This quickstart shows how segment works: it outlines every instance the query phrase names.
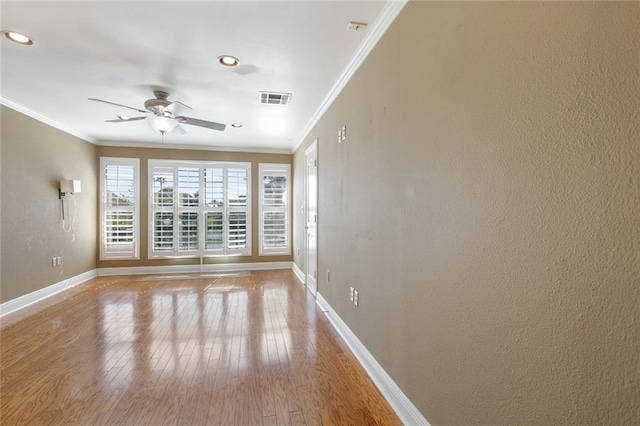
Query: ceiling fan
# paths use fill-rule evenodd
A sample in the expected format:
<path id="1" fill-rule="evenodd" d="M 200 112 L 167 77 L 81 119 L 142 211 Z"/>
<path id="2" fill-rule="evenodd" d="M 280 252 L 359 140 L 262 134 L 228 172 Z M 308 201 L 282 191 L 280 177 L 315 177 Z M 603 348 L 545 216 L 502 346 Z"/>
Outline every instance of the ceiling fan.
<path id="1" fill-rule="evenodd" d="M 168 101 L 169 93 L 157 89 L 154 93 L 155 98 L 149 99 L 144 102 L 144 110 L 137 108 L 104 100 L 93 98 L 89 98 L 88 100 L 100 102 L 118 106 L 136 111 L 147 115 L 144 116 L 132 117 L 119 115 L 117 119 L 107 120 L 104 122 L 119 123 L 142 120 L 146 120 L 151 127 L 163 135 L 167 132 L 172 132 L 185 135 L 186 131 L 179 124 L 185 124 L 222 131 L 226 128 L 225 124 L 188 117 L 179 114 L 179 110 L 183 107 L 192 110 L 189 106 L 179 101 Z"/>

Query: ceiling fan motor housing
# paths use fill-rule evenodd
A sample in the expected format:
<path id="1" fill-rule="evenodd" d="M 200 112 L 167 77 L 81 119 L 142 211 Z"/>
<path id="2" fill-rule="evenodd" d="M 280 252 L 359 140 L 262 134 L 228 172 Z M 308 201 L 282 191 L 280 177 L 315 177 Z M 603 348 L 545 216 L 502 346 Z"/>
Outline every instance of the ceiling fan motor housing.
<path id="1" fill-rule="evenodd" d="M 145 101 L 144 105 L 147 110 L 155 115 L 163 115 L 164 110 L 166 106 L 173 102 L 167 100 L 169 93 L 162 91 L 154 91 L 155 99 L 149 99 Z"/>

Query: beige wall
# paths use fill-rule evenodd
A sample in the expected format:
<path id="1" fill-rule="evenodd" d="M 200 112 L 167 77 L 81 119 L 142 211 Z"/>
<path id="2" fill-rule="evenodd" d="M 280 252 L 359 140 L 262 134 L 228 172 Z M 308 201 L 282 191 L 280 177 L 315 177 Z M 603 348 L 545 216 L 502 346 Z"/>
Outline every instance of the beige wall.
<path id="1" fill-rule="evenodd" d="M 148 171 L 147 164 L 149 159 L 168 159 L 214 161 L 225 161 L 248 162 L 252 163 L 251 177 L 252 181 L 251 191 L 252 215 L 252 256 L 213 257 L 204 259 L 204 263 L 226 263 L 269 262 L 292 261 L 292 255 L 280 256 L 259 256 L 258 233 L 258 187 L 258 163 L 278 163 L 291 164 L 293 156 L 289 154 L 268 154 L 233 152 L 163 149 L 110 147 L 104 146 L 98 148 L 99 157 L 127 157 L 140 159 L 140 199 L 141 203 L 140 214 L 141 225 L 140 230 L 140 260 L 120 260 L 98 261 L 99 267 L 149 266 L 162 265 L 199 264 L 200 258 L 164 259 L 148 259 Z"/>
<path id="2" fill-rule="evenodd" d="M 314 138 L 319 137 L 319 290 L 429 421 L 435 424 L 636 424 L 640 416 L 640 207 L 640 3 L 410 2 L 295 154 L 294 206 L 303 204 L 304 150 Z M 349 284 L 360 290 L 360 307 L 353 307 L 347 298 Z M 301 216 L 295 215 L 294 245 L 303 246 Z M 348 128 L 348 141 L 337 145 L 336 132 L 345 123 Z M 295 262 L 304 269 L 304 262 L 296 255 Z M 326 269 L 331 270 L 331 282 L 326 282 Z"/>
<path id="3" fill-rule="evenodd" d="M 0 301 L 4 302 L 40 289 L 90 270 L 96 267 L 96 212 L 97 194 L 96 187 L 97 159 L 95 146 L 3 106 L 1 110 L 1 274 Z M 62 228 L 61 203 L 58 197 L 59 179 L 80 179 L 83 191 L 76 195 L 77 209 L 75 232 L 65 233 Z M 53 268 L 51 261 L 53 256 L 63 256 L 63 266 Z"/>

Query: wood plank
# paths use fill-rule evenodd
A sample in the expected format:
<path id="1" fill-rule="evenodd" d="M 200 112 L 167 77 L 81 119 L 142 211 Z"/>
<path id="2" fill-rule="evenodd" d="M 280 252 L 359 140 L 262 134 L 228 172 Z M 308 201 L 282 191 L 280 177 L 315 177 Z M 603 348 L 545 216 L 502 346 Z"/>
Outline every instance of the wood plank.
<path id="1" fill-rule="evenodd" d="M 366 373 L 289 270 L 252 272 L 249 276 L 183 280 L 140 281 L 140 277 L 101 277 L 3 319 L 0 331 L 0 383 L 2 395 L 0 406 L 2 424 L 262 424 L 267 425 L 400 424 L 399 420 Z"/>

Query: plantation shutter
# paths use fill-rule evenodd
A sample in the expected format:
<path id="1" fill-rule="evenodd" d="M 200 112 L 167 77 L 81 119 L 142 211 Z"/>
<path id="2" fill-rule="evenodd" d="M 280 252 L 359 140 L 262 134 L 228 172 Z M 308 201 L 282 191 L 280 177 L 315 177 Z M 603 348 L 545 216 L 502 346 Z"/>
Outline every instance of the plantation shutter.
<path id="1" fill-rule="evenodd" d="M 290 195 L 289 191 L 290 179 L 290 164 L 260 164 L 260 254 L 290 254 L 289 236 L 290 232 L 289 212 L 290 206 Z"/>
<path id="2" fill-rule="evenodd" d="M 118 258 L 138 258 L 138 213 L 138 159 L 101 158 L 101 192 L 103 200 L 101 212 L 102 221 L 101 238 L 102 236 L 101 258 L 105 259 Z"/>
<path id="3" fill-rule="evenodd" d="M 180 256 L 208 256 L 238 254 L 250 254 L 249 234 L 250 230 L 249 196 L 250 163 L 187 162 L 178 162 L 166 160 L 149 160 L 149 167 L 151 201 L 152 229 L 150 229 L 151 241 L 149 254 L 150 258 L 156 258 Z"/>
<path id="4" fill-rule="evenodd" d="M 205 203 L 204 202 L 205 228 L 205 251 L 213 253 L 224 253 L 224 238 L 224 168 L 220 167 L 204 167 L 204 173 Z"/>
<path id="5" fill-rule="evenodd" d="M 228 167 L 227 172 L 227 249 L 229 253 L 246 251 L 244 250 L 248 247 L 247 242 L 248 231 L 247 227 L 248 223 L 248 205 L 247 201 L 248 195 L 248 170 L 245 168 Z"/>
<path id="6" fill-rule="evenodd" d="M 152 208 L 151 228 L 152 242 L 152 251 L 158 253 L 174 253 L 174 167 L 167 167 L 158 166 L 151 168 L 151 172 Z"/>

